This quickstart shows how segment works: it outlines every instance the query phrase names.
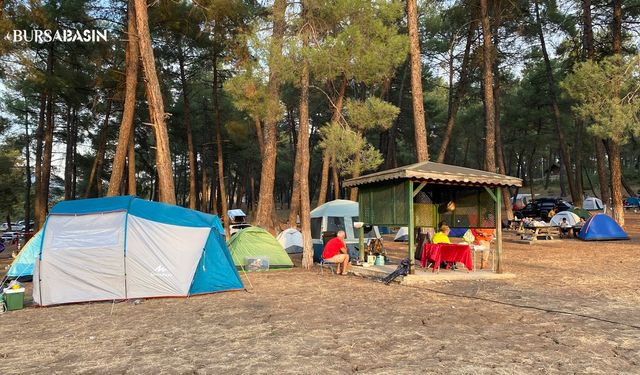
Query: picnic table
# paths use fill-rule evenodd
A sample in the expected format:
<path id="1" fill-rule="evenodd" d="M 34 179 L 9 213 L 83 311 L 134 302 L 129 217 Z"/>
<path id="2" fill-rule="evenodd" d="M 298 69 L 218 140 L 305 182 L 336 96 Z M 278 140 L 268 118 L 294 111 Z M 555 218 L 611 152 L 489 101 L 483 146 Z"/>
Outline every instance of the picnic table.
<path id="1" fill-rule="evenodd" d="M 559 236 L 561 233 L 560 228 L 555 226 L 534 226 L 532 227 L 528 226 L 524 226 L 524 232 L 520 234 L 522 240 L 534 241 L 547 240 L 555 240 L 554 236 Z"/>

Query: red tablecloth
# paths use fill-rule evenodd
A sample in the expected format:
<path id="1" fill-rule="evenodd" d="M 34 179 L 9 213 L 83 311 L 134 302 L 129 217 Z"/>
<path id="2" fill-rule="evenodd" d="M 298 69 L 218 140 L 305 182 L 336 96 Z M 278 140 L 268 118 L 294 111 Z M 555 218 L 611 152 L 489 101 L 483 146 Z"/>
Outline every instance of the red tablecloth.
<path id="1" fill-rule="evenodd" d="M 433 273 L 440 265 L 441 261 L 452 262 L 458 262 L 463 263 L 468 270 L 472 270 L 472 259 L 470 245 L 448 244 L 424 244 L 421 257 L 421 264 L 423 268 L 426 266 L 427 260 L 434 261 Z"/>

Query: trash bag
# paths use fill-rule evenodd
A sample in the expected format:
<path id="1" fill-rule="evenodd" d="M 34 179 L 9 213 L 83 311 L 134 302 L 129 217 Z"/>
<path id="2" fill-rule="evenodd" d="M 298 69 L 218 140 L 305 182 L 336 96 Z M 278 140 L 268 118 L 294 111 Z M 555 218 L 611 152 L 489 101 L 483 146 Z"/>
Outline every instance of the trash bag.
<path id="1" fill-rule="evenodd" d="M 405 276 L 408 274 L 410 266 L 410 262 L 409 258 L 406 258 L 401 261 L 396 270 L 395 270 L 390 274 L 386 276 L 383 280 L 383 281 L 387 286 L 389 284 L 399 276 Z"/>

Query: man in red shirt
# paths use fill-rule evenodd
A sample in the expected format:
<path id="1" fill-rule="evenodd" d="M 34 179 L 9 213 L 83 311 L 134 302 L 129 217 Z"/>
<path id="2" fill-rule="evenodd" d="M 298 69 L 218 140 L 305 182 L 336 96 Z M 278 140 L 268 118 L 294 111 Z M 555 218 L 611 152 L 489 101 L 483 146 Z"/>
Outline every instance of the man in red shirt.
<path id="1" fill-rule="evenodd" d="M 336 271 L 338 274 L 345 275 L 347 274 L 349 262 L 349 256 L 347 252 L 347 248 L 344 242 L 345 235 L 345 231 L 339 231 L 336 238 L 331 239 L 325 246 L 323 251 L 322 256 L 325 262 L 335 263 L 337 264 Z M 342 263 L 342 273 L 340 272 Z"/>

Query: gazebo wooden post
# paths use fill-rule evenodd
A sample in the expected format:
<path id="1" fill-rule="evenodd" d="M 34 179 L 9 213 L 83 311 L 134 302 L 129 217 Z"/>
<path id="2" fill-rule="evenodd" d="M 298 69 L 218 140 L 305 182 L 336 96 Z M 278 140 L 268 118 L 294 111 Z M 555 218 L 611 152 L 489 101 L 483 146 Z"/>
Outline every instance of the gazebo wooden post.
<path id="1" fill-rule="evenodd" d="M 501 188 L 496 186 L 495 193 L 496 221 L 496 250 L 495 259 L 496 269 L 496 273 L 502 273 L 502 264 L 501 260 L 502 252 L 502 207 L 501 208 L 502 195 Z"/>
<path id="2" fill-rule="evenodd" d="M 415 268 L 414 229 L 414 213 L 413 196 L 414 198 L 413 189 L 413 181 L 409 180 L 407 182 L 407 187 L 408 221 L 408 240 L 409 251 L 408 251 L 410 263 L 410 267 L 409 274 L 415 274 Z"/>

